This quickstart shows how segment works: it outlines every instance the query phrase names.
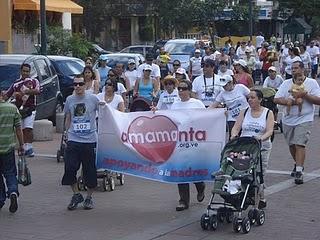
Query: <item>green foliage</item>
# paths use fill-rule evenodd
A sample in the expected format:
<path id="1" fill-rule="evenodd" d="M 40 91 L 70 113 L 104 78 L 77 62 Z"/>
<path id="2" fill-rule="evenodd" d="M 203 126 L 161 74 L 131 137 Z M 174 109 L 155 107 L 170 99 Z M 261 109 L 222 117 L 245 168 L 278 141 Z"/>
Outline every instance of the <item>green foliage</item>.
<path id="1" fill-rule="evenodd" d="M 73 34 L 69 31 L 63 29 L 62 27 L 58 26 L 48 27 L 48 48 L 47 53 L 50 55 L 71 55 L 75 57 L 82 58 L 82 59 L 89 55 L 89 54 L 92 49 L 92 45 L 86 40 L 84 36 L 77 34 Z"/>

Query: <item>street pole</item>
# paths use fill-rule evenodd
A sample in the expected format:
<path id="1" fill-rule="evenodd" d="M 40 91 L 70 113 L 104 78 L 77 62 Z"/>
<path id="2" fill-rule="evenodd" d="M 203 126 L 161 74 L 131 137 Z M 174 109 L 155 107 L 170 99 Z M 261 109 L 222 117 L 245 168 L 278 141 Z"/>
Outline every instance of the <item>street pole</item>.
<path id="1" fill-rule="evenodd" d="M 252 6 L 253 0 L 249 0 L 249 29 L 250 41 L 252 41 L 253 31 L 253 10 Z"/>
<path id="2" fill-rule="evenodd" d="M 47 45 L 46 28 L 46 15 L 45 0 L 40 0 L 40 17 L 41 35 L 41 53 L 42 55 L 46 55 L 47 53 Z"/>

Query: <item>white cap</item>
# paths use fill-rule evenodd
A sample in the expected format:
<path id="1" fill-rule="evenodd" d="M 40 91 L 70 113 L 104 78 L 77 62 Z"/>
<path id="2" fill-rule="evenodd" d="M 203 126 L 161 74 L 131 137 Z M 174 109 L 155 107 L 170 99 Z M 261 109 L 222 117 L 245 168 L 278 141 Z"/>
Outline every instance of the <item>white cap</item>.
<path id="1" fill-rule="evenodd" d="M 277 72 L 276 68 L 273 66 L 272 66 L 268 68 L 268 71 L 272 71 Z"/>
<path id="2" fill-rule="evenodd" d="M 181 74 L 186 74 L 186 72 L 184 68 L 178 68 L 176 72 L 176 73 Z"/>
<path id="3" fill-rule="evenodd" d="M 133 64 L 131 63 L 135 64 L 135 60 L 133 59 L 129 59 L 128 62 L 128 64 Z"/>
<path id="4" fill-rule="evenodd" d="M 245 52 L 250 52 L 251 53 L 252 52 L 251 48 L 247 46 L 245 49 Z"/>
<path id="5" fill-rule="evenodd" d="M 229 75 L 225 75 L 222 77 L 220 77 L 220 85 L 223 87 L 228 84 L 228 83 L 233 81 L 233 78 Z"/>
<path id="6" fill-rule="evenodd" d="M 195 52 L 196 53 L 201 53 L 200 49 L 196 49 Z"/>
<path id="7" fill-rule="evenodd" d="M 247 67 L 247 64 L 245 60 L 241 59 L 239 59 L 239 60 L 234 62 L 234 65 L 237 65 L 238 64 L 242 66 L 243 67 Z"/>
<path id="8" fill-rule="evenodd" d="M 143 70 L 146 71 L 148 71 L 146 70 L 152 71 L 152 66 L 148 64 L 145 65 Z"/>

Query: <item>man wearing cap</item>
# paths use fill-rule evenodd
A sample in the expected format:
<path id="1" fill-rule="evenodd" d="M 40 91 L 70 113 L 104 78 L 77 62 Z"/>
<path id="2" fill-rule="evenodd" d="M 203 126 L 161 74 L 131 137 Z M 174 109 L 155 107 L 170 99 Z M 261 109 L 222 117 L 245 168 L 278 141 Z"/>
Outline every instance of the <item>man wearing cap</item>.
<path id="1" fill-rule="evenodd" d="M 310 54 L 311 60 L 311 77 L 315 79 L 316 79 L 318 71 L 318 59 L 320 56 L 320 54 L 319 47 L 315 46 L 315 41 L 311 41 L 310 44 L 311 45 L 307 48 L 307 52 Z"/>
<path id="2" fill-rule="evenodd" d="M 158 65 L 153 63 L 154 57 L 153 59 L 153 54 L 149 53 L 146 54 L 146 59 L 145 63 L 141 64 L 138 68 L 138 76 L 140 79 L 143 78 L 143 71 L 146 65 L 150 65 L 152 67 L 151 76 L 153 79 L 154 77 L 160 86 L 160 76 L 161 78 L 160 67 Z"/>
<path id="3" fill-rule="evenodd" d="M 197 77 L 200 76 L 203 72 L 201 66 L 201 53 L 200 49 L 196 49 L 195 52 L 195 56 L 190 58 L 189 71 L 189 76 L 192 81 Z"/>
<path id="4" fill-rule="evenodd" d="M 200 99 L 206 107 L 210 106 L 214 101 L 217 95 L 222 89 L 220 85 L 219 86 L 220 81 L 220 77 L 214 73 L 215 64 L 214 60 L 210 59 L 206 59 L 204 63 L 203 68 L 203 74 L 194 79 L 192 86 L 192 90 L 195 94 L 196 98 Z"/>
<path id="5" fill-rule="evenodd" d="M 264 80 L 263 87 L 270 87 L 277 90 L 283 82 L 283 77 L 282 79 L 281 75 L 277 74 L 277 71 L 275 67 L 274 66 L 270 66 L 272 67 L 269 67 L 268 72 L 269 76 Z"/>

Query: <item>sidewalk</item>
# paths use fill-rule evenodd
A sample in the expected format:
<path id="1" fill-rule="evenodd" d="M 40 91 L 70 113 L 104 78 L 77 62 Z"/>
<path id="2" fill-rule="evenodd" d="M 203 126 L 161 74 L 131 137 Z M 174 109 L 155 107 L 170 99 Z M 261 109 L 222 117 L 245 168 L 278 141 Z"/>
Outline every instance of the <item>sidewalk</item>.
<path id="1" fill-rule="evenodd" d="M 320 120 L 317 115 L 307 155 L 306 166 L 306 180 L 305 184 L 298 186 L 293 183 L 293 179 L 289 176 L 293 163 L 282 135 L 277 131 L 270 161 L 269 172 L 266 176 L 268 206 L 266 210 L 266 223 L 260 227 L 254 226 L 249 234 L 235 234 L 230 224 L 219 225 L 216 232 L 202 230 L 199 221 L 206 208 L 210 195 L 211 183 L 207 183 L 206 196 L 204 203 L 196 203 L 195 187 L 191 185 L 191 205 L 189 209 L 183 212 L 176 212 L 175 208 L 178 200 L 178 191 L 176 185 L 160 183 L 129 176 L 126 177 L 124 186 L 117 186 L 114 192 L 102 192 L 100 187 L 94 194 L 95 209 L 87 212 L 81 208 L 71 212 L 66 209 L 72 193 L 68 187 L 63 187 L 60 183 L 64 167 L 63 163 L 57 163 L 55 157 L 44 157 L 37 154 L 55 155 L 60 143 L 61 134 L 55 134 L 54 141 L 46 142 L 36 142 L 34 145 L 37 156 L 28 160 L 32 175 L 32 185 L 25 187 L 20 186 L 21 197 L 19 201 L 19 208 L 17 214 L 10 214 L 8 210 L 8 202 L 0 212 L 0 240 L 32 240 L 86 240 L 127 239 L 134 240 L 157 239 L 161 240 L 170 239 L 188 240 L 193 239 L 250 239 L 273 239 L 296 240 L 301 239 L 316 240 L 320 239 L 320 217 L 318 208 L 320 201 L 320 170 L 319 151 Z"/>

